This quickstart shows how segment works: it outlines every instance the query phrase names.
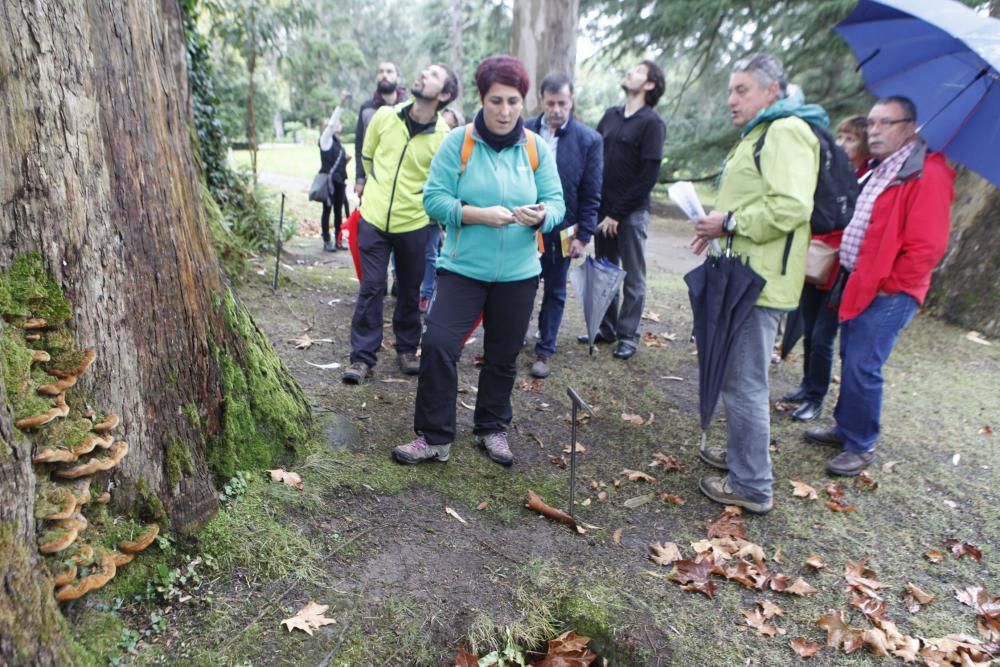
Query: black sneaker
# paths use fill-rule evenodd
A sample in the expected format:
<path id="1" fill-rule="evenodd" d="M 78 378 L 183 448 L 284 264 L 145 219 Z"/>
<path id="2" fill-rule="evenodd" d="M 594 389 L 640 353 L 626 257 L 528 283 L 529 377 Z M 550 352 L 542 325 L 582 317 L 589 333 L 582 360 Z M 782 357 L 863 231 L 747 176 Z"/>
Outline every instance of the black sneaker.
<path id="1" fill-rule="evenodd" d="M 369 366 L 365 363 L 361 361 L 357 361 L 350 364 L 341 377 L 343 383 L 351 385 L 357 385 L 362 383 L 371 373 Z"/>
<path id="2" fill-rule="evenodd" d="M 838 447 L 843 446 L 845 439 L 841 433 L 835 427 L 830 429 L 814 428 L 807 429 L 804 433 L 804 439 L 811 443 Z"/>
<path id="3" fill-rule="evenodd" d="M 401 372 L 406 375 L 418 375 L 420 370 L 420 362 L 415 353 L 413 352 L 404 352 L 397 355 L 397 359 Z"/>

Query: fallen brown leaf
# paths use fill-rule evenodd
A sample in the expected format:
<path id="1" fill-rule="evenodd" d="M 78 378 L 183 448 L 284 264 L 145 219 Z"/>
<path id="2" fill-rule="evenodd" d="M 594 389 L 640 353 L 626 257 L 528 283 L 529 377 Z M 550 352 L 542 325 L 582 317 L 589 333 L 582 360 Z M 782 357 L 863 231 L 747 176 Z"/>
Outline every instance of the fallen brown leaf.
<path id="1" fill-rule="evenodd" d="M 283 483 L 299 490 L 303 490 L 303 483 L 300 477 L 297 473 L 287 471 L 280 467 L 279 469 L 267 470 L 273 482 Z"/>
<path id="2" fill-rule="evenodd" d="M 993 430 L 989 424 L 984 424 L 977 433 L 978 435 L 993 436 Z"/>
<path id="3" fill-rule="evenodd" d="M 834 500 L 841 499 L 844 495 L 845 491 L 843 485 L 838 482 L 830 482 L 825 485 L 824 490 L 829 497 Z"/>
<path id="4" fill-rule="evenodd" d="M 646 421 L 638 414 L 626 413 L 622 413 L 621 418 L 622 420 L 634 425 L 638 426 L 642 426 Z"/>
<path id="5" fill-rule="evenodd" d="M 800 657 L 808 659 L 816 655 L 820 648 L 820 644 L 813 642 L 811 642 L 802 637 L 790 640 L 789 645 Z"/>
<path id="6" fill-rule="evenodd" d="M 808 556 L 805 562 L 806 565 L 816 570 L 822 569 L 826 567 L 826 565 L 818 554 L 813 553 Z"/>
<path id="7" fill-rule="evenodd" d="M 845 620 L 843 611 L 837 610 L 830 610 L 816 621 L 816 625 L 827 631 L 827 646 L 839 649 L 843 644 L 846 637 L 850 629 Z"/>
<path id="8" fill-rule="evenodd" d="M 464 525 L 468 525 L 466 521 L 453 509 L 447 506 L 444 508 L 446 513 L 454 518 Z"/>
<path id="9" fill-rule="evenodd" d="M 546 517 L 566 524 L 576 528 L 579 533 L 580 528 L 572 516 L 560 510 L 554 508 L 548 505 L 533 491 L 529 489 L 528 492 L 529 499 L 526 507 L 541 514 Z"/>
<path id="10" fill-rule="evenodd" d="M 796 497 L 802 497 L 810 500 L 814 500 L 818 498 L 818 495 L 814 487 L 802 482 L 794 480 L 790 480 L 793 490 L 792 495 Z"/>
<path id="11" fill-rule="evenodd" d="M 678 505 L 683 505 L 687 502 L 681 497 L 664 491 L 658 494 L 659 499 L 667 503 Z"/>
<path id="12" fill-rule="evenodd" d="M 329 605 L 321 605 L 313 601 L 311 601 L 300 609 L 295 616 L 281 621 L 281 624 L 286 626 L 289 632 L 295 629 L 299 629 L 312 636 L 314 630 L 327 625 L 336 623 L 335 619 L 325 617 L 324 613 L 329 609 Z"/>
<path id="13" fill-rule="evenodd" d="M 454 661 L 454 667 L 478 667 L 479 663 L 479 657 L 467 651 L 464 646 L 460 645 Z"/>
<path id="14" fill-rule="evenodd" d="M 769 600 L 766 599 L 760 603 L 762 615 L 768 619 L 776 615 L 784 617 L 785 615 L 783 610 L 776 604 Z"/>
<path id="15" fill-rule="evenodd" d="M 289 340 L 288 342 L 293 343 L 296 349 L 303 350 L 309 349 L 314 343 L 313 339 L 306 333 L 303 333 L 298 336 Z"/>
<path id="16" fill-rule="evenodd" d="M 935 564 L 941 563 L 945 556 L 944 552 L 934 548 L 930 548 L 925 554 L 925 558 L 932 563 Z"/>
<path id="17" fill-rule="evenodd" d="M 649 557 L 651 561 L 659 565 L 669 565 L 683 558 L 677 545 L 672 542 L 667 542 L 663 543 L 655 543 L 648 545 L 651 553 Z"/>
<path id="18" fill-rule="evenodd" d="M 584 445 L 579 442 L 575 442 L 572 448 L 569 444 L 565 445 L 562 451 L 567 454 L 572 453 L 572 450 L 575 448 L 577 454 L 581 454 L 587 451 Z"/>
<path id="19" fill-rule="evenodd" d="M 825 502 L 826 506 L 832 511 L 840 513 L 851 513 L 856 511 L 854 506 L 844 504 L 842 500 L 838 499 L 832 499 Z"/>
<path id="20" fill-rule="evenodd" d="M 630 481 L 636 482 L 637 481 L 644 481 L 653 483 L 657 480 L 650 475 L 644 472 L 625 468 L 619 473 L 625 477 Z"/>
<path id="21" fill-rule="evenodd" d="M 541 382 L 538 378 L 529 379 L 522 380 L 519 384 L 519 390 L 526 392 L 534 392 L 539 390 L 541 386 Z"/>
<path id="22" fill-rule="evenodd" d="M 654 459 L 649 465 L 648 467 L 660 467 L 666 472 L 674 471 L 681 472 L 685 472 L 685 466 L 674 456 L 658 452 L 653 455 Z"/>
<path id="23" fill-rule="evenodd" d="M 882 465 L 882 471 L 885 473 L 889 473 L 893 472 L 894 468 L 900 461 L 888 461 Z"/>
<path id="24" fill-rule="evenodd" d="M 951 549 L 954 554 L 958 557 L 967 556 L 978 562 L 982 559 L 981 551 L 976 547 L 966 542 L 961 541 L 954 538 L 945 538 L 942 542 Z"/>
<path id="25" fill-rule="evenodd" d="M 873 492 L 878 488 L 878 482 L 873 479 L 867 471 L 862 471 L 859 475 L 854 478 L 853 487 L 857 490 L 861 490 Z"/>
<path id="26" fill-rule="evenodd" d="M 855 592 L 851 597 L 850 604 L 861 611 L 866 617 L 873 621 L 884 619 L 887 609 L 887 605 L 885 601 L 868 595 Z"/>
<path id="27" fill-rule="evenodd" d="M 921 607 L 928 604 L 934 600 L 936 596 L 925 592 L 914 584 L 907 581 L 903 595 L 904 604 L 911 613 L 915 613 L 919 611 Z"/>
<path id="28" fill-rule="evenodd" d="M 548 651 L 546 655 L 540 662 L 534 663 L 534 667 L 589 667 L 598 656 L 587 647 L 590 637 L 578 635 L 572 631 L 568 631 L 555 639 L 548 642 Z"/>
<path id="29" fill-rule="evenodd" d="M 794 583 L 787 587 L 783 592 L 801 596 L 810 595 L 817 592 L 817 589 L 808 584 L 803 578 L 799 577 Z"/>
<path id="30" fill-rule="evenodd" d="M 648 347 L 662 347 L 661 339 L 651 332 L 647 331 L 648 332 L 644 332 L 642 339 L 643 344 Z"/>
<path id="31" fill-rule="evenodd" d="M 476 509 L 480 511 L 487 509 L 489 505 L 489 501 L 487 500 L 483 500 L 478 504 Z"/>
<path id="32" fill-rule="evenodd" d="M 756 631 L 759 636 L 768 636 L 773 637 L 777 633 L 777 629 L 774 625 L 768 624 L 766 619 L 758 608 L 751 610 L 740 610 L 745 617 L 748 626 Z"/>
<path id="33" fill-rule="evenodd" d="M 673 563 L 674 567 L 669 576 L 670 579 L 683 585 L 683 590 L 700 592 L 714 600 L 715 584 L 709 577 L 716 563 L 712 558 L 702 557 L 695 561 L 687 560 L 678 560 Z"/>
<path id="34" fill-rule="evenodd" d="M 737 512 L 733 512 L 727 507 L 713 520 L 708 523 L 708 537 L 732 537 L 742 539 L 746 539 L 746 533 L 741 515 Z"/>
<path id="35" fill-rule="evenodd" d="M 660 323 L 660 316 L 658 313 L 651 311 L 644 311 L 642 314 L 642 319 L 650 321 Z"/>
<path id="36" fill-rule="evenodd" d="M 614 531 L 613 536 L 613 540 L 616 544 L 620 545 L 622 544 L 621 539 L 624 528 L 620 527 Z"/>

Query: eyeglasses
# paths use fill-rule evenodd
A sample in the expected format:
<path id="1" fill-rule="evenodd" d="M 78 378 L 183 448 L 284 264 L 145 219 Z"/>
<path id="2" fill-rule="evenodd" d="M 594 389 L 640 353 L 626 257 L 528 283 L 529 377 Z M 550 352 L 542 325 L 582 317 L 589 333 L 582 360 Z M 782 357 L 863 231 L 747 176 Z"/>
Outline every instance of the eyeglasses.
<path id="1" fill-rule="evenodd" d="M 869 131 L 876 128 L 880 129 L 889 127 L 900 123 L 911 122 L 915 120 L 911 118 L 904 118 L 893 120 L 885 119 L 867 119 L 866 124 Z"/>

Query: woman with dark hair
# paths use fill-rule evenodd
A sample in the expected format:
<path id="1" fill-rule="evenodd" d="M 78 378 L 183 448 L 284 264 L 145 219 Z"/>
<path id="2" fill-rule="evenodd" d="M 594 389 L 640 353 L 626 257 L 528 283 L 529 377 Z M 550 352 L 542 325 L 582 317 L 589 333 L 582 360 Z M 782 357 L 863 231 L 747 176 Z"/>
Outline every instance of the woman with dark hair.
<path id="1" fill-rule="evenodd" d="M 811 421 L 821 416 L 823 403 L 831 380 L 835 341 L 838 328 L 837 308 L 829 303 L 830 292 L 839 272 L 839 261 L 831 271 L 830 278 L 825 285 L 805 284 L 800 298 L 803 332 L 803 377 L 798 389 L 785 397 L 785 401 L 800 403 L 792 413 L 792 419 L 799 421 Z M 865 116 L 853 115 L 844 120 L 837 126 L 836 141 L 844 150 L 855 169 L 859 182 L 863 182 L 869 169 L 868 164 L 871 157 L 867 142 L 867 120 Z M 843 229 L 826 234 L 813 235 L 811 239 L 821 241 L 833 248 L 840 248 Z"/>
<path id="2" fill-rule="evenodd" d="M 524 128 L 521 113 L 530 77 L 519 59 L 507 56 L 492 56 L 481 62 L 475 74 L 482 107 L 471 124 L 451 131 L 434 157 L 422 200 L 429 216 L 443 224 L 447 236 L 438 262 L 437 292 L 426 316 L 414 420 L 415 440 L 392 449 L 394 458 L 401 463 L 413 464 L 430 460 L 447 461 L 456 430 L 457 365 L 464 339 L 481 314 L 484 328 L 484 363 L 479 376 L 474 419 L 475 439 L 493 461 L 510 466 L 514 460 L 506 437 L 512 416 L 511 393 L 516 375 L 516 359 L 527 331 L 540 273 L 536 233 L 549 231 L 562 221 L 565 210 L 556 162 L 545 143 Z"/>

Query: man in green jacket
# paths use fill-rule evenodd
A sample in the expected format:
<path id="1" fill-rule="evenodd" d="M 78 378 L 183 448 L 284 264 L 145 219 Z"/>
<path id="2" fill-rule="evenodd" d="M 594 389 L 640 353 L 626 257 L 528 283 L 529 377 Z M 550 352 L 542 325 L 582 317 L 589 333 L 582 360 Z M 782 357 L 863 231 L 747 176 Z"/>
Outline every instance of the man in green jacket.
<path id="1" fill-rule="evenodd" d="M 352 321 L 350 365 L 341 377 L 345 384 L 359 384 L 370 375 L 383 339 L 382 315 L 390 253 L 395 253 L 398 295 L 393 318 L 393 330 L 398 361 L 402 373 L 414 375 L 420 371 L 416 352 L 420 339 L 419 289 L 424 272 L 424 257 L 429 220 L 422 203 L 422 194 L 433 157 L 450 128 L 438 113 L 457 96 L 458 84 L 456 76 L 444 65 L 432 65 L 425 69 L 411 87 L 413 101 L 380 108 L 373 117 L 365 133 L 362 157 L 366 180 L 357 233 L 360 256 L 360 288 Z"/>
<path id="2" fill-rule="evenodd" d="M 819 143 L 805 119 L 825 124 L 827 115 L 818 107 L 803 104 L 801 98 L 788 98 L 783 65 L 774 55 L 760 53 L 746 57 L 734 65 L 728 88 L 728 102 L 733 122 L 743 132 L 740 140 L 728 155 L 723 171 L 715 211 L 696 222 L 695 253 L 701 253 L 713 239 L 731 235 L 733 251 L 745 258 L 751 268 L 767 282 L 745 323 L 735 333 L 720 393 L 726 412 L 727 448 L 703 446 L 698 454 L 708 464 L 729 472 L 725 477 L 707 476 L 700 480 L 701 491 L 711 499 L 726 505 L 738 505 L 753 512 L 766 513 L 773 507 L 768 372 L 772 348 L 781 312 L 796 309 L 804 281 L 806 251 L 810 236 L 810 221 L 819 165 Z M 766 140 L 760 150 L 759 168 L 754 154 L 758 140 L 766 130 Z"/>

